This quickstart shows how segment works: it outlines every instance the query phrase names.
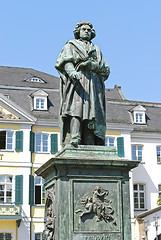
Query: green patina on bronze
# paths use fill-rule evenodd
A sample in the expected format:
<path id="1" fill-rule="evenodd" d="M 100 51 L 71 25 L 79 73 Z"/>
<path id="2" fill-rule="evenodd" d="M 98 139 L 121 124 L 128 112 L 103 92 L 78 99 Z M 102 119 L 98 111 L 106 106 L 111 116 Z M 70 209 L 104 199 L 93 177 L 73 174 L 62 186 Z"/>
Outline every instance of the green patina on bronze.
<path id="1" fill-rule="evenodd" d="M 117 156 L 116 148 L 101 146 L 104 145 L 106 125 L 105 112 L 105 99 L 104 82 L 107 78 L 109 74 L 109 68 L 101 53 L 99 47 L 92 44 L 91 39 L 95 37 L 95 32 L 91 23 L 85 22 L 80 22 L 74 30 L 75 40 L 68 41 L 62 50 L 57 60 L 56 67 L 60 74 L 61 80 L 61 98 L 60 123 L 63 149 L 36 171 L 37 175 L 42 176 L 45 180 L 46 201 L 45 208 L 45 228 L 44 232 L 45 240 L 131 240 L 131 234 L 130 205 L 129 182 L 129 171 L 138 165 L 139 161 L 130 161 Z"/>
<path id="2" fill-rule="evenodd" d="M 60 75 L 61 81 L 61 99 L 60 122 L 62 145 L 66 145 L 67 143 L 89 145 L 104 145 L 106 125 L 105 106 L 105 92 L 104 81 L 108 78 L 110 71 L 108 65 L 103 57 L 99 47 L 95 45 L 90 40 L 95 37 L 95 31 L 89 22 L 79 22 L 74 30 L 75 40 L 71 40 L 66 43 L 58 58 L 55 66 Z"/>
<path id="3" fill-rule="evenodd" d="M 130 200 L 129 189 L 129 171 L 138 165 L 138 161 L 130 161 L 117 156 L 115 148 L 102 146 L 78 146 L 77 148 L 67 144 L 55 157 L 51 159 L 35 172 L 44 178 L 45 178 L 46 200 L 45 229 L 46 239 L 51 240 L 130 240 L 131 238 Z"/>

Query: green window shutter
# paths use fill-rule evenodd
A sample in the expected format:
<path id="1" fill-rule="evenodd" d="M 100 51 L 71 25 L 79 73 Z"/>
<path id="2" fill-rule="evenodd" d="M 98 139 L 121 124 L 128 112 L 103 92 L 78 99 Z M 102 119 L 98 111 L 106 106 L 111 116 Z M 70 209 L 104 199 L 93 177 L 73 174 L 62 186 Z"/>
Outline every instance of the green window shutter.
<path id="1" fill-rule="evenodd" d="M 31 131 L 30 132 L 30 144 L 29 151 L 34 152 L 35 144 L 35 133 Z"/>
<path id="2" fill-rule="evenodd" d="M 23 131 L 16 131 L 16 143 L 15 150 L 18 151 L 22 152 L 23 150 Z"/>
<path id="3" fill-rule="evenodd" d="M 34 205 L 34 176 L 30 175 L 29 176 L 29 205 Z"/>
<path id="4" fill-rule="evenodd" d="M 23 204 L 23 175 L 16 175 L 15 178 L 15 204 Z"/>
<path id="5" fill-rule="evenodd" d="M 124 138 L 122 137 L 118 137 L 117 140 L 117 152 L 118 156 L 123 157 L 124 157 Z"/>
<path id="6" fill-rule="evenodd" d="M 51 134 L 51 153 L 57 153 L 58 151 L 58 134 Z"/>

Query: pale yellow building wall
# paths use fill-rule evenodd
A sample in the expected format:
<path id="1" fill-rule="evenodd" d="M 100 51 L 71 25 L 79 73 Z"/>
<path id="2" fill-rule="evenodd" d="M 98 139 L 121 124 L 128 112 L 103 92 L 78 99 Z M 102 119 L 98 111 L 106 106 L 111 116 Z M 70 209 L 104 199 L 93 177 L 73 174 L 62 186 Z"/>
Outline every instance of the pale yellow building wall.
<path id="1" fill-rule="evenodd" d="M 7 167 L 3 166 L 5 167 L 1 166 L 0 169 L 0 174 L 2 175 L 3 174 L 12 175 L 16 175 L 20 174 L 20 168 L 18 167 Z"/>
<path id="2" fill-rule="evenodd" d="M 106 131 L 106 135 L 115 135 L 118 136 L 116 135 L 121 136 L 121 132 L 119 131 L 108 131 L 110 130 Z"/>
<path id="3" fill-rule="evenodd" d="M 2 219 L 4 220 L 0 220 L 0 232 L 3 230 L 7 231 L 7 230 L 16 232 L 16 220 L 8 220 Z"/>
<path id="4" fill-rule="evenodd" d="M 39 206 L 32 206 L 31 216 L 32 215 L 31 217 L 35 217 L 33 218 L 39 217 L 43 217 L 44 219 L 45 207 L 46 206 L 37 207 Z"/>
<path id="5" fill-rule="evenodd" d="M 52 127 L 54 128 L 48 127 L 34 127 L 36 126 L 32 127 L 32 131 L 35 132 L 39 131 L 50 132 L 55 133 L 53 132 L 58 133 L 61 131 L 59 130 L 61 129 L 57 128 Z"/>
<path id="6" fill-rule="evenodd" d="M 0 220 L 0 232 L 9 233 L 11 233 L 13 238 L 11 239 L 15 240 L 19 240 L 19 237 L 18 228 L 16 232 L 16 220 L 8 220 L 2 219 L 4 220 Z M 16 237 L 17 234 L 17 239 Z"/>
<path id="7" fill-rule="evenodd" d="M 137 220 L 135 218 L 134 229 L 134 240 L 139 240 L 140 239 L 139 236 L 139 224 Z"/>
<path id="8" fill-rule="evenodd" d="M 0 161 L 4 162 L 8 161 L 6 162 L 19 162 L 20 158 L 20 152 L 11 151 L 13 152 L 5 151 L 0 151 L 0 158 L 1 160 Z"/>
<path id="9" fill-rule="evenodd" d="M 11 129 L 19 131 L 20 129 L 20 125 L 16 124 L 11 124 L 13 125 L 9 124 L 2 124 L 4 125 L 0 124 L 0 129 Z"/>
<path id="10" fill-rule="evenodd" d="M 34 232 L 35 233 L 42 233 L 44 229 L 44 223 L 42 222 L 43 223 L 37 222 L 33 222 L 31 228 L 32 233 Z M 33 233 L 32 235 L 32 240 L 35 240 L 34 235 L 33 237 Z"/>
<path id="11" fill-rule="evenodd" d="M 46 162 L 56 154 L 44 153 L 32 153 L 32 163 L 38 163 L 42 164 Z"/>

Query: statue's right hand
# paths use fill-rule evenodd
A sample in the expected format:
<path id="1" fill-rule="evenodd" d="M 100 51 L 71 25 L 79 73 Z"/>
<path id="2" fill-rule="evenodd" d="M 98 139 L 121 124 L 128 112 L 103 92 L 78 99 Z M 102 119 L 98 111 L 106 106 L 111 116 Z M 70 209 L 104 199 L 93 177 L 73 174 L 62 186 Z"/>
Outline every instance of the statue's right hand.
<path id="1" fill-rule="evenodd" d="M 73 80 L 76 81 L 81 79 L 82 78 L 81 73 L 77 72 L 78 71 L 75 71 L 71 72 L 71 73 L 69 77 Z"/>

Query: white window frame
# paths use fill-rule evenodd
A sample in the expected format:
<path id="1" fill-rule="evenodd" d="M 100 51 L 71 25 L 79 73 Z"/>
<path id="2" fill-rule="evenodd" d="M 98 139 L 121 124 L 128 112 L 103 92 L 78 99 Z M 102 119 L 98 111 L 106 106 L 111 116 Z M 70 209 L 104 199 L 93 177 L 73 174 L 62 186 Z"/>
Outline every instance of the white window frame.
<path id="1" fill-rule="evenodd" d="M 10 234 L 11 236 L 11 240 L 13 239 L 12 236 L 13 235 L 9 232 L 0 232 L 0 234 Z M 6 240 L 9 239 L 4 236 L 3 237 L 3 240 Z M 5 237 L 5 238 L 4 239 L 4 237 Z"/>
<path id="2" fill-rule="evenodd" d="M 134 183 L 133 187 L 134 199 L 134 210 L 145 210 L 146 206 L 145 207 L 146 201 L 145 196 L 146 198 L 145 184 L 143 183 Z M 137 201 L 138 205 L 138 208 L 135 207 L 135 200 L 136 196 L 135 198 L 135 193 L 137 193 L 137 197 L 138 203 Z M 143 200 L 144 207 L 141 207 L 141 199 L 142 199 L 141 195 L 142 193 L 144 197 L 143 198 L 144 202 Z M 137 190 L 134 190 L 134 185 L 137 185 Z M 140 186 L 143 186 L 143 190 L 140 189 Z"/>
<path id="3" fill-rule="evenodd" d="M 36 109 L 39 110 L 44 110 L 45 106 L 44 103 L 45 105 L 45 100 L 41 98 L 36 98 Z"/>
<path id="4" fill-rule="evenodd" d="M 131 147 L 131 156 L 132 160 L 137 161 L 142 161 L 143 160 L 143 145 L 136 144 L 132 144 Z M 133 154 L 132 147 L 134 147 L 135 146 L 136 148 L 136 159 L 133 159 L 133 155 L 132 152 Z M 141 159 L 138 158 L 140 157 L 138 153 L 139 153 L 140 150 L 137 148 L 140 147 L 142 148 L 141 151 L 142 155 L 141 153 Z"/>
<path id="5" fill-rule="evenodd" d="M 5 186 L 4 189 L 5 187 L 4 192 L 4 202 L 0 202 L 0 204 L 9 204 L 13 203 L 13 192 L 14 188 L 13 190 L 14 183 L 13 185 L 14 178 L 13 180 L 13 175 L 3 174 L 1 174 L 0 177 L 2 176 L 7 177 L 11 177 L 12 178 L 12 182 L 10 183 L 6 182 L 6 179 L 5 182 L 1 182 L 0 180 L 0 185 L 4 185 Z M 11 187 L 11 194 L 12 194 L 11 198 L 11 202 L 6 202 L 7 198 L 7 186 L 10 185 L 11 185 L 12 189 Z"/>
<path id="6" fill-rule="evenodd" d="M 105 146 L 110 146 L 111 145 L 110 140 L 111 139 L 113 139 L 114 143 L 113 141 L 113 146 L 111 147 L 115 147 L 116 143 L 115 145 L 116 139 L 117 138 L 110 136 L 106 136 L 105 139 Z"/>
<path id="7" fill-rule="evenodd" d="M 146 123 L 145 112 L 146 111 L 134 111 L 134 123 L 139 124 L 145 124 Z M 142 118 L 138 117 L 141 116 L 142 116 Z"/>
<path id="8" fill-rule="evenodd" d="M 47 132 L 35 132 L 35 153 L 50 153 L 50 134 Z M 47 151 L 43 151 L 43 138 L 42 140 L 43 136 L 42 138 L 43 135 L 47 135 L 48 139 L 47 137 Z M 40 151 L 38 151 L 36 145 L 37 147 L 37 135 L 41 135 L 41 140 Z"/>
<path id="9" fill-rule="evenodd" d="M 35 205 L 45 205 L 45 189 L 43 192 L 44 183 L 44 179 L 41 177 L 39 177 L 35 176 L 34 183 L 34 199 Z M 36 203 L 36 196 L 35 198 L 36 192 L 36 186 L 42 187 L 41 188 L 41 203 Z M 36 183 L 36 179 L 40 179 L 40 183 Z M 43 202 L 44 199 L 44 204 Z"/>
<path id="10" fill-rule="evenodd" d="M 6 145 L 4 149 L 0 149 L 0 151 L 14 151 L 15 147 L 15 131 L 6 129 L 0 129 L 0 132 L 6 132 L 6 138 L 5 143 Z M 9 145 L 7 144 L 11 144 L 8 142 L 9 137 L 7 135 L 10 133 L 12 133 L 12 147 L 10 150 L 7 146 Z"/>
<path id="11" fill-rule="evenodd" d="M 47 110 L 47 97 L 44 97 L 34 96 L 34 109 L 37 110 Z M 41 105 L 41 101 L 43 101 L 44 102 L 43 107 Z M 39 106 L 37 106 L 37 101 L 39 101 Z"/>
<path id="12" fill-rule="evenodd" d="M 6 230 L 5 228 L 5 230 L 1 229 L 0 232 L 1 233 L 7 233 L 11 234 L 11 239 L 14 240 L 15 240 L 15 231 Z"/>
<path id="13" fill-rule="evenodd" d="M 36 234 L 41 234 L 41 236 L 40 240 L 43 240 L 43 233 L 41 232 L 36 232 L 35 234 L 35 238 L 33 239 L 36 239 Z"/>

